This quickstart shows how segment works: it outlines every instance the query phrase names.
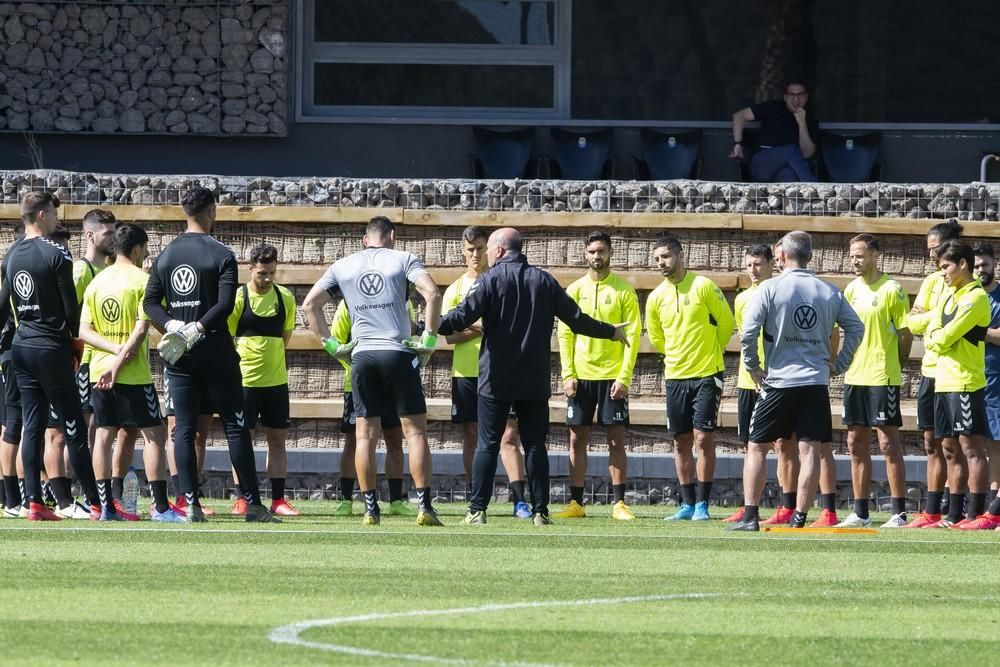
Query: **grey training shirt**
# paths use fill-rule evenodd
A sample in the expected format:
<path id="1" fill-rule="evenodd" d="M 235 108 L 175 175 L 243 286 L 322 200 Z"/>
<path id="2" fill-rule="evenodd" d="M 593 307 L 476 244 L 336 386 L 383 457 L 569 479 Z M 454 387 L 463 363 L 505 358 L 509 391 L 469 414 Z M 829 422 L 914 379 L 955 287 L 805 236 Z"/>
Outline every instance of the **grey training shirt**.
<path id="1" fill-rule="evenodd" d="M 767 365 L 765 382 L 770 386 L 778 388 L 829 384 L 830 339 L 835 322 L 843 332 L 841 348 L 835 362 L 835 373 L 843 373 L 849 367 L 863 336 L 864 326 L 841 292 L 806 269 L 786 269 L 777 277 L 763 282 L 750 302 L 744 315 L 741 337 L 742 354 L 747 369 L 761 368 L 758 353 L 758 335 L 763 335 Z"/>
<path id="2" fill-rule="evenodd" d="M 317 284 L 330 294 L 338 287 L 345 299 L 352 322 L 351 338 L 358 341 L 355 351 L 388 350 L 408 351 L 400 342 L 410 336 L 411 330 L 407 301 L 408 283 L 415 282 L 428 272 L 417 257 L 411 253 L 387 248 L 368 248 L 341 259 L 331 265 Z"/>

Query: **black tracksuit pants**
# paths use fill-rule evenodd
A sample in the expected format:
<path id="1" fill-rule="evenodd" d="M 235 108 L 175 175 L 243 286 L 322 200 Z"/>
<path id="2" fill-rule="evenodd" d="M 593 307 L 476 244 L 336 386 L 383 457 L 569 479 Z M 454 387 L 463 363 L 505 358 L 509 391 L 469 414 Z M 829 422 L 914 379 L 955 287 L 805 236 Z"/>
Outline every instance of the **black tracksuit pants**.
<path id="1" fill-rule="evenodd" d="M 546 444 L 549 427 L 549 408 L 547 399 L 528 401 L 499 400 L 479 395 L 478 400 L 478 440 L 473 462 L 472 496 L 470 502 L 470 511 L 482 511 L 486 509 L 492 496 L 500 444 L 512 406 L 516 413 L 524 454 L 527 476 L 531 488 L 532 508 L 533 513 L 547 514 L 550 491 L 549 466 Z"/>
<path id="2" fill-rule="evenodd" d="M 246 425 L 243 388 L 238 356 L 231 342 L 210 336 L 179 360 L 177 365 L 165 364 L 165 372 L 169 378 L 170 394 L 173 402 L 175 422 L 173 436 L 175 457 L 181 490 L 190 502 L 197 500 L 199 474 L 194 443 L 198 418 L 202 412 L 203 398 L 207 395 L 208 401 L 218 412 L 227 440 L 231 459 L 240 486 L 249 502 L 256 504 L 260 502 L 255 460 L 250 433 Z"/>
<path id="3" fill-rule="evenodd" d="M 26 501 L 42 503 L 40 476 L 44 446 L 44 433 L 47 425 L 50 406 L 64 429 L 71 463 L 89 505 L 100 504 L 88 441 L 88 427 L 82 411 L 73 365 L 72 351 L 68 343 L 63 349 L 49 349 L 16 345 L 12 346 L 12 359 L 18 388 L 20 392 L 23 416 L 23 432 L 21 442 L 21 454 L 24 468 Z"/>

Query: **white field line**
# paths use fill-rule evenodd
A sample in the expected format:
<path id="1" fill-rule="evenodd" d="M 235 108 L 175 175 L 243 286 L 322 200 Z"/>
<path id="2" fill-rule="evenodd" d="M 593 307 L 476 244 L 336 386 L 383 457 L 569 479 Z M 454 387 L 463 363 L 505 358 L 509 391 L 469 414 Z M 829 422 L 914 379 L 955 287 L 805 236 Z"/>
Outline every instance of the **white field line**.
<path id="1" fill-rule="evenodd" d="M 314 628 L 374 622 L 390 619 L 439 616 L 472 615 L 511 610 L 559 607 L 574 607 L 608 605 L 691 599 L 703 599 L 719 597 L 720 593 L 688 593 L 575 600 L 532 601 L 443 609 L 427 609 L 393 612 L 376 612 L 365 614 L 304 621 L 275 628 L 267 636 L 271 642 L 356 656 L 454 665 L 482 665 L 520 667 L 549 667 L 549 665 L 534 663 L 459 659 L 420 654 L 397 653 L 344 645 L 305 640 L 300 637 L 301 632 Z"/>

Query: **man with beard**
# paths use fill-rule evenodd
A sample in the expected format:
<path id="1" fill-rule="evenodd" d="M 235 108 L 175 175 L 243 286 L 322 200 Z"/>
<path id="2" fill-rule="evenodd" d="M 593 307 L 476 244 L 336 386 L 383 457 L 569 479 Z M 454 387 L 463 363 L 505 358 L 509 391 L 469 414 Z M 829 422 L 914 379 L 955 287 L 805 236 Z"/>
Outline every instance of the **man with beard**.
<path id="1" fill-rule="evenodd" d="M 625 347 L 614 341 L 577 335 L 563 321 L 557 324 L 562 374 L 567 402 L 566 422 L 570 429 L 569 453 L 571 501 L 564 510 L 556 514 L 556 518 L 584 518 L 583 502 L 584 482 L 587 470 L 587 450 L 595 414 L 597 423 L 605 428 L 608 444 L 609 470 L 614 497 L 612 519 L 630 521 L 636 518 L 625 502 L 626 470 L 625 427 L 629 424 L 628 395 L 639 346 L 642 326 L 638 297 L 630 284 L 609 269 L 612 252 L 610 235 L 597 231 L 588 235 L 584 249 L 588 273 L 567 287 L 567 293 L 585 314 L 602 321 L 627 323 L 626 334 L 629 344 Z"/>
<path id="2" fill-rule="evenodd" d="M 981 243 L 974 246 L 975 264 L 975 272 L 988 296 L 991 309 L 991 321 L 986 334 L 985 356 L 987 385 L 985 395 L 988 440 L 987 441 L 991 491 L 995 497 L 1000 483 L 1000 292 L 997 288 L 998 284 L 995 279 L 995 261 L 994 250 L 991 244 Z"/>

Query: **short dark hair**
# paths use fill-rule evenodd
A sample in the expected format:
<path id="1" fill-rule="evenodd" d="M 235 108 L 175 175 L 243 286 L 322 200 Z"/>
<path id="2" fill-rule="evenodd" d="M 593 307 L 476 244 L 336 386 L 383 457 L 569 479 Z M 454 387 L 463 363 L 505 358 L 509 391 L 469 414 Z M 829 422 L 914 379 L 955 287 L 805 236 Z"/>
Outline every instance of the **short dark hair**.
<path id="1" fill-rule="evenodd" d="M 995 259 L 994 249 L 992 245 L 988 243 L 981 242 L 974 245 L 973 248 L 974 255 L 979 256 L 988 256 Z"/>
<path id="2" fill-rule="evenodd" d="M 274 245 L 266 243 L 262 243 L 253 247 L 250 254 L 250 260 L 251 264 L 268 264 L 277 262 L 278 256 L 278 250 Z"/>
<path id="3" fill-rule="evenodd" d="M 98 209 L 92 209 L 86 212 L 83 217 L 82 222 L 85 225 L 94 225 L 113 224 L 117 222 L 116 218 L 113 212 L 107 210 L 96 208 Z"/>
<path id="4" fill-rule="evenodd" d="M 936 224 L 927 231 L 927 236 L 936 236 L 941 243 L 951 240 L 959 239 L 964 228 L 955 218 L 948 221 Z"/>
<path id="5" fill-rule="evenodd" d="M 23 221 L 17 221 L 13 229 L 13 237 L 15 242 L 19 241 L 23 239 L 25 235 L 25 226 Z"/>
<path id="6" fill-rule="evenodd" d="M 671 234 L 667 234 L 660 237 L 655 241 L 653 248 L 655 250 L 661 247 L 670 247 L 671 252 L 678 253 L 683 252 L 683 248 L 678 238 Z"/>
<path id="7" fill-rule="evenodd" d="M 50 205 L 54 208 L 58 209 L 60 205 L 58 197 L 51 193 L 42 191 L 43 192 L 31 192 L 27 193 L 22 197 L 21 204 L 21 218 L 23 222 L 28 223 L 32 222 L 37 213 L 45 209 Z"/>
<path id="8" fill-rule="evenodd" d="M 809 89 L 808 85 L 798 78 L 791 78 L 786 81 L 784 88 L 784 90 L 786 93 L 789 86 L 796 85 L 801 86 L 806 90 L 803 92 L 809 93 Z"/>
<path id="9" fill-rule="evenodd" d="M 771 247 L 765 244 L 755 244 L 746 249 L 746 256 L 759 257 L 763 258 L 768 262 L 773 261 L 773 252 Z"/>
<path id="10" fill-rule="evenodd" d="M 479 238 L 488 239 L 489 235 L 483 227 L 473 225 L 465 228 L 462 233 L 462 240 L 470 243 Z"/>
<path id="11" fill-rule="evenodd" d="M 963 259 L 966 261 L 968 270 L 972 272 L 975 262 L 975 254 L 972 246 L 964 242 L 957 240 L 949 240 L 942 244 L 937 251 L 938 260 L 946 260 L 957 264 Z"/>
<path id="12" fill-rule="evenodd" d="M 114 245 L 116 254 L 121 255 L 128 255 L 135 247 L 147 244 L 149 239 L 146 231 L 141 227 L 135 224 L 123 222 L 116 225 L 114 235 Z"/>
<path id="13" fill-rule="evenodd" d="M 190 217 L 194 217 L 199 215 L 207 210 L 216 203 L 216 199 L 215 195 L 211 190 L 201 187 L 195 187 L 185 192 L 181 200 L 181 204 L 185 214 Z"/>
<path id="14" fill-rule="evenodd" d="M 381 238 L 385 238 L 395 231 L 395 227 L 391 220 L 384 216 L 376 216 L 371 218 L 366 228 L 366 235 L 372 235 Z"/>
<path id="15" fill-rule="evenodd" d="M 863 233 L 857 235 L 850 240 L 850 245 L 857 243 L 864 243 L 867 249 L 876 251 L 880 251 L 880 244 L 878 240 L 874 235 L 867 233 Z"/>
<path id="16" fill-rule="evenodd" d="M 605 243 L 609 250 L 612 248 L 610 235 L 603 231 L 591 231 L 586 238 L 585 247 L 590 245 L 591 243 L 599 241 Z"/>
<path id="17" fill-rule="evenodd" d="M 52 233 L 48 235 L 48 239 L 59 242 L 67 242 L 71 239 L 71 234 L 69 229 L 61 223 L 58 223 Z"/>

